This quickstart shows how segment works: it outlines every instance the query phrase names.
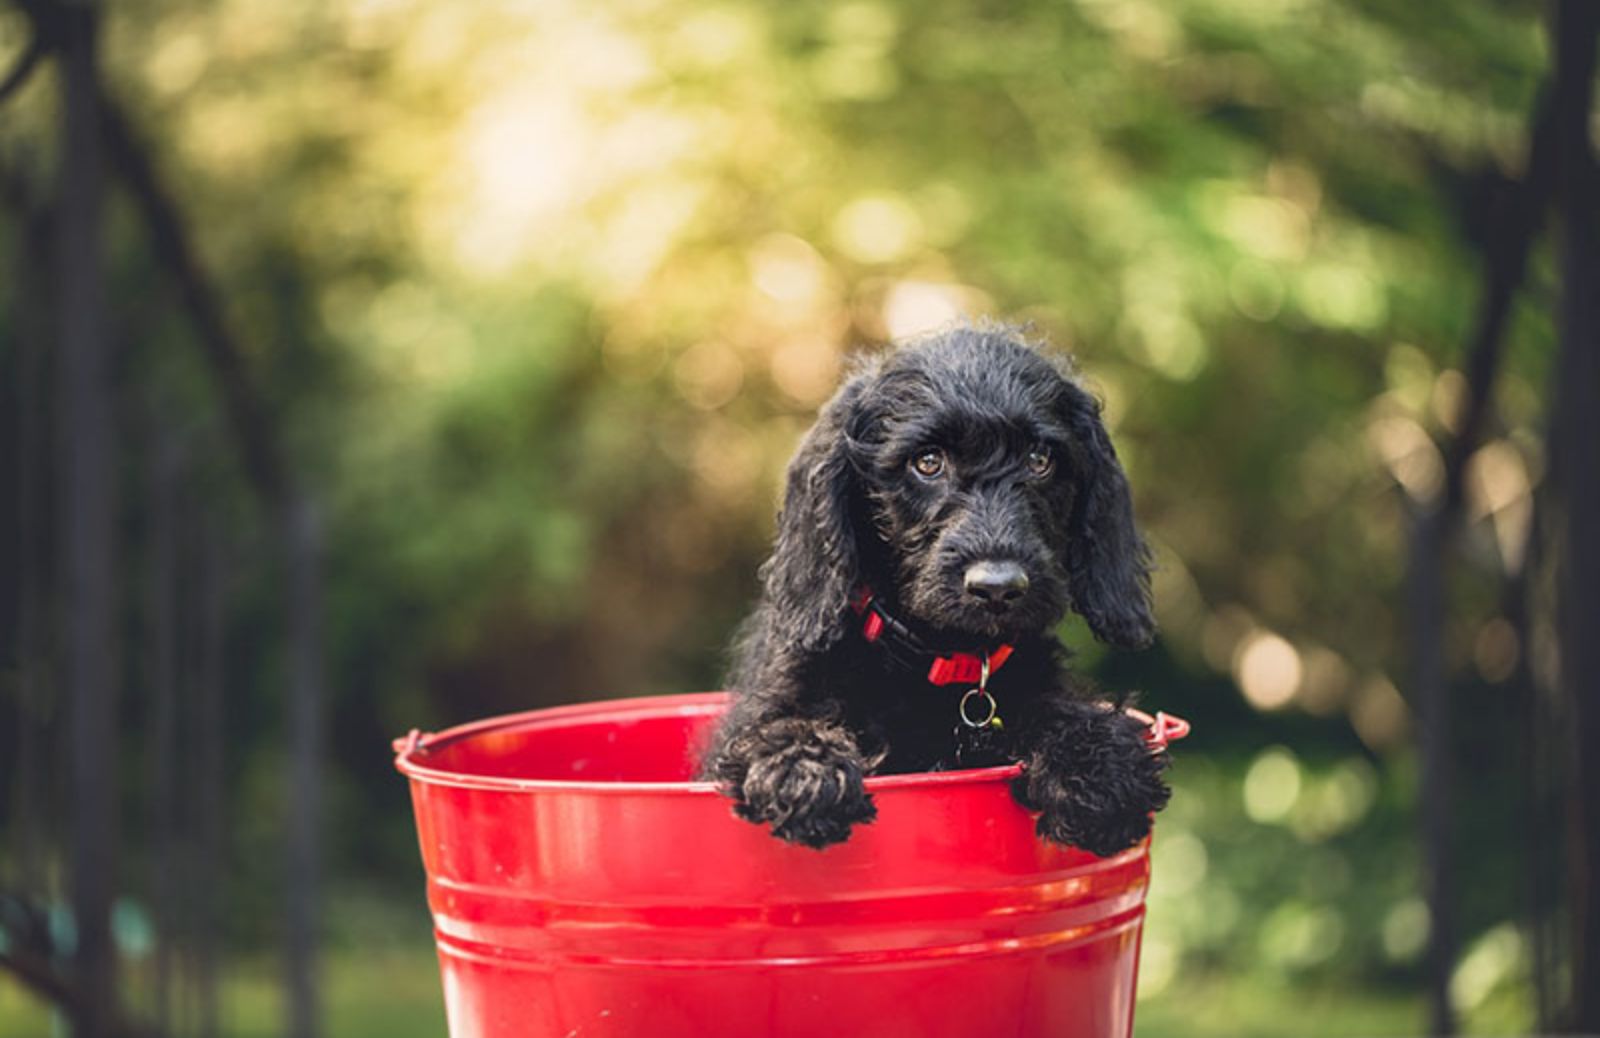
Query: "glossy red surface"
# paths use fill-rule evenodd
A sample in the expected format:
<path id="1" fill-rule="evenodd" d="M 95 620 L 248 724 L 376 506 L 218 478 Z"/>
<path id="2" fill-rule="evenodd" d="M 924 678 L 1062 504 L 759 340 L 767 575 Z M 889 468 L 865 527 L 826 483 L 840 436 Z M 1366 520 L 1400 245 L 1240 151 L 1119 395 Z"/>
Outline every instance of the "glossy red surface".
<path id="1" fill-rule="evenodd" d="M 397 742 L 397 765 L 410 781 L 453 1038 L 564 1038 L 568 1036 L 848 1036 L 1125 1038 L 1130 1034 L 1140 931 L 1149 872 L 1147 844 L 1106 860 L 1041 841 L 1007 786 L 1017 767 L 869 779 L 880 816 L 845 843 L 820 852 L 788 845 L 731 815 L 728 802 L 707 784 L 688 781 L 696 748 L 727 701 L 720 693 L 583 704 L 501 718 Z M 1182 722 L 1158 716 L 1153 731 L 1176 738 Z"/>

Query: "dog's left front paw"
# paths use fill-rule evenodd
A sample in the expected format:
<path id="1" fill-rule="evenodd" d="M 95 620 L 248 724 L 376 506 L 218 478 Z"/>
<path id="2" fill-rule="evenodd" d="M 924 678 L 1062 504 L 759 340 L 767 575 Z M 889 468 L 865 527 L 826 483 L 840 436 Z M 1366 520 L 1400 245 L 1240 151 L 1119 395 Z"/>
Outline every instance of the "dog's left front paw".
<path id="1" fill-rule="evenodd" d="M 1036 827 L 1040 836 L 1105 858 L 1133 846 L 1149 835 L 1152 815 L 1166 805 L 1171 792 L 1160 777 L 1168 762 L 1165 751 L 1153 753 L 1143 739 L 1143 727 L 1118 713 L 1093 719 L 1091 737 L 1085 739 L 1053 740 L 1032 755 L 1012 788 L 1018 802 L 1040 814 Z"/>
<path id="2" fill-rule="evenodd" d="M 1119 808 L 1099 808 L 1072 801 L 1063 801 L 1043 808 L 1037 823 L 1037 831 L 1040 836 L 1064 845 L 1080 848 L 1100 857 L 1109 857 L 1137 844 L 1150 833 L 1151 821 L 1148 813 Z"/>

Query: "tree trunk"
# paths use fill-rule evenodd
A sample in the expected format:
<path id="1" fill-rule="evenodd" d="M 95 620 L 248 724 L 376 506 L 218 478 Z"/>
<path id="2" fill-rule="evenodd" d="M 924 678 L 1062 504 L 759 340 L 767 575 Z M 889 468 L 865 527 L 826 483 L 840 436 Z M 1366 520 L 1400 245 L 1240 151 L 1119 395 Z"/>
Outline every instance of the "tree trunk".
<path id="1" fill-rule="evenodd" d="M 1557 87 L 1546 88 L 1532 119 L 1527 171 L 1513 190 L 1491 230 L 1484 256 L 1484 287 L 1466 359 L 1467 387 L 1453 426 L 1458 432 L 1445 447 L 1443 489 L 1435 500 L 1418 505 L 1411 542 L 1407 592 L 1422 772 L 1418 807 L 1424 870 L 1424 891 L 1431 917 L 1425 967 L 1430 1034 L 1453 1034 L 1455 1023 L 1449 992 L 1456 956 L 1453 835 L 1453 742 L 1444 648 L 1450 556 L 1460 527 L 1468 462 L 1481 443 L 1513 305 L 1525 277 L 1528 257 L 1543 218 L 1554 179 L 1554 99 Z"/>
<path id="2" fill-rule="evenodd" d="M 1572 1030 L 1579 1033 L 1600 1033 L 1600 638 L 1595 637 L 1600 620 L 1600 295 L 1600 180 L 1590 135 L 1600 5 L 1588 0 L 1564 0 L 1558 10 L 1556 32 L 1557 62 L 1568 74 L 1562 78 L 1569 86 L 1558 105 L 1559 175 L 1558 203 L 1562 292 L 1560 319 L 1559 390 L 1553 450 L 1563 505 L 1562 566 L 1558 572 L 1557 614 L 1560 648 L 1560 681 L 1572 708 L 1575 762 L 1571 842 L 1574 970 Z"/>
<path id="3" fill-rule="evenodd" d="M 195 948 L 199 1038 L 217 1038 L 220 1027 L 219 982 L 221 904 L 220 890 L 227 871 L 224 864 L 226 797 L 224 770 L 225 709 L 226 559 L 223 537 L 212 517 L 202 517 L 198 541 L 199 661 L 196 690 L 197 704 L 197 859 L 195 897 Z"/>
<path id="4" fill-rule="evenodd" d="M 1429 1034 L 1450 1035 L 1456 1029 L 1448 989 L 1455 956 L 1453 857 L 1451 853 L 1453 764 L 1443 649 L 1445 560 L 1453 517 L 1441 503 L 1422 515 L 1413 541 L 1409 592 L 1418 711 L 1422 721 L 1419 735 L 1422 772 L 1419 799 L 1424 866 L 1424 895 L 1431 914 L 1425 964 L 1427 980 Z"/>
<path id="5" fill-rule="evenodd" d="M 22 215 L 16 281 L 13 292 L 16 320 L 17 375 L 15 404 L 17 445 L 16 542 L 17 646 L 17 720 L 13 825 L 15 880 L 18 891 L 40 894 L 46 890 L 50 844 L 61 835 L 51 825 L 60 792 L 54 780 L 60 726 L 50 721 L 55 694 L 51 647 L 54 643 L 54 560 L 58 557 L 52 501 L 55 439 L 49 426 L 55 415 L 47 403 L 54 390 L 50 367 L 53 288 L 47 267 L 55 252 L 55 228 L 47 207 L 35 201 L 18 181 L 6 184 L 6 200 Z"/>
<path id="6" fill-rule="evenodd" d="M 58 248 L 62 478 L 62 522 L 64 526 L 64 676 L 71 710 L 72 824 L 72 901 L 76 926 L 74 1033 L 82 1038 L 103 1038 L 111 1033 L 115 1014 L 115 951 L 109 924 L 115 887 L 118 816 L 115 800 L 117 680 L 115 633 L 116 509 L 113 410 L 105 320 L 103 253 L 103 175 L 96 63 L 97 12 L 86 3 L 63 9 L 60 59 L 64 100 Z"/>
<path id="7" fill-rule="evenodd" d="M 177 511 L 179 456 L 174 436 L 157 417 L 150 418 L 149 461 L 146 485 L 147 531 L 145 632 L 148 687 L 151 700 L 150 741 L 150 845 L 153 859 L 151 901 L 156 940 L 153 985 L 153 1023 L 162 1033 L 172 1032 L 180 890 L 177 869 L 182 856 L 178 834 L 179 783 L 177 770 L 178 720 L 177 681 L 178 584 L 177 579 Z"/>
<path id="8" fill-rule="evenodd" d="M 321 536 L 320 517 L 310 501 L 293 496 L 282 513 L 288 580 L 289 721 L 290 725 L 287 958 L 291 1038 L 314 1038 L 318 1032 L 318 998 L 315 963 L 318 935 L 320 785 L 322 652 Z"/>

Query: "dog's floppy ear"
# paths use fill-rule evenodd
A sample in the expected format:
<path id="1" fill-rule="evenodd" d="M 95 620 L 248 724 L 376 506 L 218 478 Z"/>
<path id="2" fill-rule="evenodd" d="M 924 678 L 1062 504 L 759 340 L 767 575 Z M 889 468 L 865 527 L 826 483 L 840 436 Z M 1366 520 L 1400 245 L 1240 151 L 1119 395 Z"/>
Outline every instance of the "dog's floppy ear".
<path id="1" fill-rule="evenodd" d="M 1100 417 L 1100 405 L 1092 396 L 1068 382 L 1065 417 L 1077 443 L 1081 485 L 1072 510 L 1071 527 L 1070 590 L 1075 607 L 1101 641 L 1125 648 L 1142 648 L 1152 642 L 1155 626 L 1151 611 L 1150 588 L 1151 552 L 1135 528 L 1128 483 Z"/>
<path id="2" fill-rule="evenodd" d="M 776 635 L 809 651 L 819 651 L 834 644 L 844 633 L 846 607 L 859 579 L 859 561 L 853 521 L 855 510 L 855 478 L 850 453 L 850 432 L 870 377 L 862 372 L 846 383 L 824 407 L 789 466 L 774 551 L 762 571 L 768 609 L 772 609 Z"/>

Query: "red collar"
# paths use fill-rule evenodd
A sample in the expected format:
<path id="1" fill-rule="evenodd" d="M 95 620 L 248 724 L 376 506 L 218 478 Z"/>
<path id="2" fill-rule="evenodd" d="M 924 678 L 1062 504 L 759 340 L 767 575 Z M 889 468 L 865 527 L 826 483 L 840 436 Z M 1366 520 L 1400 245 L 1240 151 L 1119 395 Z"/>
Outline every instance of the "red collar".
<path id="1" fill-rule="evenodd" d="M 859 616 L 864 616 L 862 635 L 866 641 L 883 646 L 892 655 L 910 664 L 913 668 L 920 667 L 921 660 L 932 657 L 926 679 L 934 685 L 943 686 L 958 683 L 972 685 L 980 683 L 984 662 L 983 655 L 964 652 L 941 654 L 929 649 L 902 623 L 887 612 L 869 587 L 862 585 L 851 598 L 850 607 Z M 1014 651 L 1010 644 L 1002 644 L 987 653 L 990 674 L 999 670 Z"/>

